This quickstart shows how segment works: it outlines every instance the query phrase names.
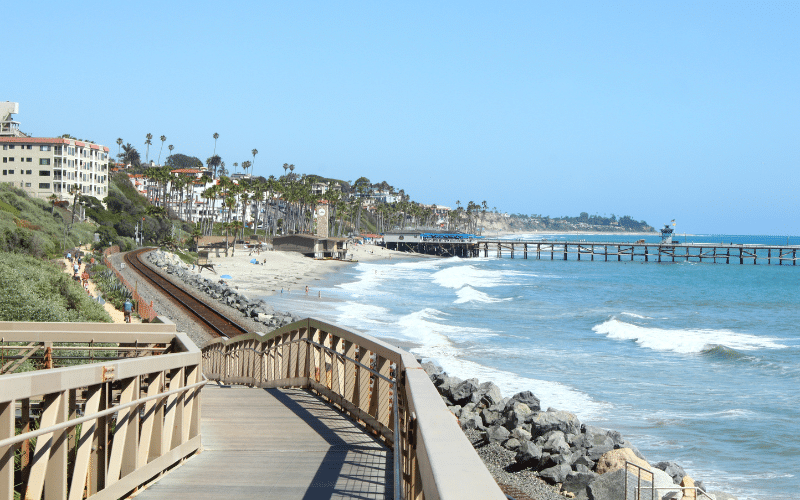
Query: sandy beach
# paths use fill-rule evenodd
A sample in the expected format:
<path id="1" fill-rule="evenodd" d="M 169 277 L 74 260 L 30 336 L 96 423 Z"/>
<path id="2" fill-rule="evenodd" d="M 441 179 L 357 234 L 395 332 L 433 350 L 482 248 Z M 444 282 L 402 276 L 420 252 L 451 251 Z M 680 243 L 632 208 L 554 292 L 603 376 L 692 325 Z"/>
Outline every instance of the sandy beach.
<path id="1" fill-rule="evenodd" d="M 225 275 L 232 277 L 224 280 L 229 284 L 238 287 L 239 291 L 253 297 L 285 293 L 305 292 L 305 287 L 309 287 L 309 293 L 314 294 L 319 293 L 319 283 L 327 275 L 345 267 L 354 265 L 359 261 L 385 261 L 421 257 L 421 255 L 395 251 L 372 245 L 351 245 L 348 249 L 348 256 L 352 255 L 352 261 L 329 260 L 318 260 L 292 252 L 272 251 L 263 251 L 259 253 L 255 251 L 237 249 L 235 255 L 228 257 L 211 257 L 217 275 L 205 270 L 201 275 L 220 278 Z M 259 264 L 251 263 L 254 258 Z"/>

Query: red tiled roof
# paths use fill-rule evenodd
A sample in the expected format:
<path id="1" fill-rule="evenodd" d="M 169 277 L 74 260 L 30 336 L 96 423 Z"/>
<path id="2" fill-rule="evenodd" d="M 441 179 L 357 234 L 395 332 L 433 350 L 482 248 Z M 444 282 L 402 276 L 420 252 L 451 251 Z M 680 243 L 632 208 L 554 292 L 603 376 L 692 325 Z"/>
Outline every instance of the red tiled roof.
<path id="1" fill-rule="evenodd" d="M 100 146 L 96 144 L 90 144 L 90 148 L 92 149 L 99 150 L 100 148 Z"/>
<path id="2" fill-rule="evenodd" d="M 109 152 L 109 147 L 105 146 L 103 146 L 103 151 L 105 152 Z"/>
<path id="3" fill-rule="evenodd" d="M 75 141 L 75 144 L 76 146 L 85 147 L 86 143 L 84 142 L 79 141 Z"/>
<path id="4" fill-rule="evenodd" d="M 70 143 L 68 139 L 60 138 L 44 138 L 22 137 L 0 137 L 0 142 L 11 143 L 28 143 L 51 144 L 68 144 Z"/>

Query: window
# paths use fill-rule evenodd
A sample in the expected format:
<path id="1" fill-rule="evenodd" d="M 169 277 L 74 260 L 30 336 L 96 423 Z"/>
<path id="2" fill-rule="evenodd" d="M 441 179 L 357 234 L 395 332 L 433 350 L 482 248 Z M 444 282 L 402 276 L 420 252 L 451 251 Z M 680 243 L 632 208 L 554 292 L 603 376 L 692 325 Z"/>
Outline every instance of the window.
<path id="1" fill-rule="evenodd" d="M 42 165 L 50 165 L 50 159 L 48 158 L 42 158 L 39 160 L 39 164 Z"/>
<path id="2" fill-rule="evenodd" d="M 15 145 L 11 144 L 13 145 L 9 145 L 8 148 L 9 149 L 13 150 L 14 148 L 15 150 Z"/>
<path id="3" fill-rule="evenodd" d="M 32 175 L 32 170 L 26 170 L 25 173 L 27 175 Z"/>
<path id="4" fill-rule="evenodd" d="M 26 158 L 27 163 L 28 162 L 32 162 L 33 159 L 31 157 L 27 157 L 29 158 Z"/>
<path id="5" fill-rule="evenodd" d="M 9 157 L 9 162 L 14 162 L 15 160 L 15 158 L 13 157 Z"/>
<path id="6" fill-rule="evenodd" d="M 7 175 L 7 170 L 3 170 L 2 173 L 2 175 Z"/>
<path id="7" fill-rule="evenodd" d="M 31 187 L 31 183 L 30 182 L 26 182 L 28 183 L 25 183 L 25 187 L 29 187 L 27 188 Z"/>
<path id="8" fill-rule="evenodd" d="M 51 174 L 52 173 L 48 170 L 40 170 L 39 172 L 39 176 L 50 176 Z"/>
<path id="9" fill-rule="evenodd" d="M 14 175 L 15 171 L 13 170 L 9 170 L 9 175 Z"/>
<path id="10" fill-rule="evenodd" d="M 40 147 L 40 151 L 50 151 L 51 149 L 52 148 L 48 145 L 43 145 L 41 146 Z"/>
<path id="11" fill-rule="evenodd" d="M 50 183 L 39 183 L 39 189 L 50 189 Z"/>
<path id="12" fill-rule="evenodd" d="M 8 158 L 7 157 L 3 157 L 3 163 L 7 163 L 8 162 Z"/>

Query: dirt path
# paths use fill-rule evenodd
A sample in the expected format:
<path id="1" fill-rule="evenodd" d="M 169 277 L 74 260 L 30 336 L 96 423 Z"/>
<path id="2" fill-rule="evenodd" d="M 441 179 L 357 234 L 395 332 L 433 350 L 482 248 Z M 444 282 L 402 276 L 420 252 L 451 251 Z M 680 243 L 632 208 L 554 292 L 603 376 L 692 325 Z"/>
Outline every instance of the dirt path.
<path id="1" fill-rule="evenodd" d="M 114 323 L 124 323 L 124 315 L 123 311 L 117 310 L 110 302 L 106 301 L 103 306 L 110 316 Z M 96 298 L 98 292 L 96 284 L 90 279 L 87 284 L 89 294 Z M 74 271 L 74 264 L 69 261 L 67 258 L 62 259 L 66 267 L 64 272 L 72 276 Z M 141 323 L 141 319 L 133 313 L 131 317 L 131 323 Z M 79 274 L 83 273 L 86 267 L 86 262 L 83 261 L 79 269 Z M 88 245 L 80 249 L 87 253 L 91 251 Z"/>

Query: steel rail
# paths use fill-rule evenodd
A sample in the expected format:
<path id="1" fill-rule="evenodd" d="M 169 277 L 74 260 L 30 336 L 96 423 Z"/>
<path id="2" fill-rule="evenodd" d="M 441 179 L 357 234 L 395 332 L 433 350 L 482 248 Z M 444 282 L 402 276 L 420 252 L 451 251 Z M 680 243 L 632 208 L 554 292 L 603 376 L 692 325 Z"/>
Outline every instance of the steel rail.
<path id="1" fill-rule="evenodd" d="M 141 260 L 140 255 L 153 249 L 134 250 L 125 255 L 125 259 L 138 274 L 163 291 L 178 303 L 195 317 L 207 325 L 219 336 L 229 338 L 249 331 L 237 323 L 223 314 L 194 297 L 186 291 L 174 284 L 146 266 Z M 183 294 L 183 298 L 177 296 L 173 291 Z M 217 324 L 213 323 L 214 318 L 220 320 Z M 231 328 L 227 333 L 223 328 Z M 186 299 L 193 304 L 188 304 Z M 203 310 L 198 313 L 197 309 Z"/>

